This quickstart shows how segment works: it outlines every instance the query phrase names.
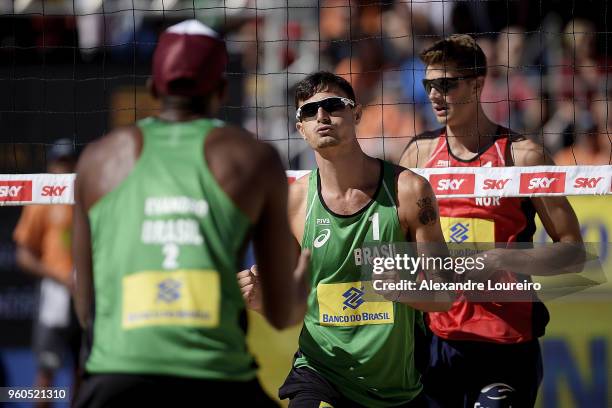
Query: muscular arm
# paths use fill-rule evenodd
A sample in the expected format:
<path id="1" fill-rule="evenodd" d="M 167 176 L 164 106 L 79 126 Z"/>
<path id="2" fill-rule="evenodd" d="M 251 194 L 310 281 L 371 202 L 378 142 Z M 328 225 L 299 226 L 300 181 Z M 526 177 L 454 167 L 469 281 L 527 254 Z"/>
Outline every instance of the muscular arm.
<path id="1" fill-rule="evenodd" d="M 255 225 L 253 238 L 258 269 L 258 279 L 261 285 L 263 314 L 275 328 L 280 329 L 299 323 L 305 315 L 308 290 L 305 274 L 309 257 L 303 255 L 298 259 L 299 248 L 292 237 L 289 224 L 287 206 L 287 180 L 279 158 L 271 146 L 265 145 L 262 160 L 262 178 L 265 182 L 265 196 L 259 219 Z M 299 264 L 295 269 L 297 259 Z"/>
<path id="2" fill-rule="evenodd" d="M 46 278 L 51 278 L 71 289 L 71 279 L 67 280 L 63 273 L 54 269 L 47 267 L 41 260 L 40 255 L 33 250 L 26 246 L 18 244 L 16 251 L 16 261 L 20 268 L 39 277 Z"/>
<path id="3" fill-rule="evenodd" d="M 535 197 L 531 200 L 547 232 L 553 240 L 554 244 L 532 249 L 506 249 L 497 251 L 500 268 L 527 275 L 554 275 L 566 273 L 578 273 L 582 271 L 585 258 L 585 252 L 578 221 L 574 212 L 566 197 Z M 554 163 L 543 150 L 540 146 L 528 140 L 512 144 L 514 163 L 519 166 L 554 165 Z"/>
<path id="4" fill-rule="evenodd" d="M 93 278 L 91 244 L 89 220 L 85 209 L 83 200 L 84 192 L 84 187 L 87 183 L 88 171 L 87 149 L 83 154 L 77 166 L 77 175 L 75 183 L 75 203 L 73 211 L 73 216 L 72 249 L 74 266 L 76 272 L 74 286 L 75 290 L 74 293 L 76 314 L 82 327 L 87 328 L 92 320 L 91 311 L 94 300 Z"/>
<path id="5" fill-rule="evenodd" d="M 305 203 L 307 187 L 307 176 L 289 186 L 288 203 L 289 224 L 292 231 L 292 237 L 288 240 L 294 248 L 295 257 L 299 254 L 300 248 L 298 241 L 301 241 L 301 237 L 303 233 L 305 212 Z M 256 312 L 263 313 L 261 290 L 261 283 L 257 266 L 253 265 L 249 270 L 244 270 L 238 273 L 238 280 L 243 296 L 248 307 Z"/>
<path id="6" fill-rule="evenodd" d="M 432 153 L 438 141 L 437 135 L 439 134 L 439 129 L 429 134 L 425 137 L 421 135 L 414 137 L 408 144 L 399 161 L 399 165 L 406 168 L 415 168 L 422 167 L 427 161 Z M 434 135 L 437 137 L 428 137 Z"/>
<path id="7" fill-rule="evenodd" d="M 398 213 L 401 224 L 406 231 L 408 240 L 416 243 L 417 254 L 422 254 L 426 257 L 447 257 L 448 253 L 440 224 L 437 201 L 430 185 L 427 180 L 405 169 L 398 177 Z M 411 294 L 412 299 L 407 299 L 404 292 L 403 301 L 401 296 L 399 300 L 419 310 L 428 311 L 441 311 L 448 310 L 451 305 L 452 294 L 444 291 L 426 294 L 430 297 L 422 301 L 413 299 L 415 294 Z M 427 278 L 437 282 L 449 282 L 452 277 L 441 271 L 431 270 L 425 270 Z"/>
<path id="8" fill-rule="evenodd" d="M 418 150 L 416 140 L 413 139 L 409 142 L 400 159 L 399 165 L 408 168 L 413 168 L 417 166 L 418 162 Z"/>

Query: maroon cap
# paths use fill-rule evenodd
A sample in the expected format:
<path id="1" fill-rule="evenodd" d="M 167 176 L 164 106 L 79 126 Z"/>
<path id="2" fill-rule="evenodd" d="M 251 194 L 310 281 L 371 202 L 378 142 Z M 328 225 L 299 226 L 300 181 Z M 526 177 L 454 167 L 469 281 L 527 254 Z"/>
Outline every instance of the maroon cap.
<path id="1" fill-rule="evenodd" d="M 152 72 L 155 91 L 160 95 L 196 96 L 206 94 L 213 90 L 223 76 L 228 60 L 225 43 L 214 30 L 196 20 L 188 20 L 170 27 L 161 35 L 153 57 L 153 63 Z M 172 82 L 177 80 L 185 80 L 192 84 L 188 86 L 173 87 Z"/>

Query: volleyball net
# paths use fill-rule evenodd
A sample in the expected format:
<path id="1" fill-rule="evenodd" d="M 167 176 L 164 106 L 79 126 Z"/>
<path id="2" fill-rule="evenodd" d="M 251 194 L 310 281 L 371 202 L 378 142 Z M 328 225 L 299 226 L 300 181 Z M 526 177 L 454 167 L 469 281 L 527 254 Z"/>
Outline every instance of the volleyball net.
<path id="1" fill-rule="evenodd" d="M 150 61 L 159 33 L 166 27 L 188 18 L 197 18 L 220 32 L 226 40 L 230 59 L 226 74 L 229 85 L 229 97 L 219 116 L 229 122 L 244 126 L 259 138 L 275 146 L 291 172 L 315 167 L 313 151 L 295 130 L 293 95 L 296 83 L 315 70 L 329 70 L 349 79 L 364 110 L 356 133 L 364 152 L 396 163 L 408 142 L 418 133 L 438 127 L 422 83 L 426 69 L 417 55 L 435 40 L 453 33 L 468 33 L 476 39 L 487 56 L 487 76 L 481 99 L 486 114 L 494 121 L 525 135 L 550 153 L 559 167 L 470 169 L 471 177 L 462 169 L 424 170 L 439 196 L 509 196 L 610 194 L 611 188 L 612 143 L 609 95 L 608 41 L 608 2 L 569 2 L 563 9 L 542 1 L 525 6 L 516 1 L 499 2 L 355 0 L 146 0 L 113 1 L 89 0 L 52 1 L 26 0 L 0 2 L 0 204 L 71 203 L 72 175 L 48 175 L 49 148 L 60 138 L 77 152 L 112 129 L 159 112 L 158 102 L 149 95 L 145 85 L 150 75 Z"/>

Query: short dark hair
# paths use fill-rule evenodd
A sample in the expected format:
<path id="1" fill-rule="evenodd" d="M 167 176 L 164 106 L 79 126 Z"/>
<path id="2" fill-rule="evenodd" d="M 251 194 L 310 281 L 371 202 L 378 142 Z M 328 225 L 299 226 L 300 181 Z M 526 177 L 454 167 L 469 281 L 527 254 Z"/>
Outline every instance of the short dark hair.
<path id="1" fill-rule="evenodd" d="M 345 93 L 347 97 L 355 101 L 355 93 L 350 83 L 342 77 L 326 71 L 320 71 L 310 74 L 296 85 L 295 96 L 295 107 L 297 110 L 300 101 L 304 101 L 310 98 L 317 93 L 335 88 Z"/>
<path id="2" fill-rule="evenodd" d="M 464 75 L 482 76 L 486 76 L 487 70 L 487 64 L 486 57 L 484 53 L 473 37 L 466 34 L 455 34 L 434 43 L 420 54 L 420 59 L 428 66 L 434 64 L 452 65 Z"/>

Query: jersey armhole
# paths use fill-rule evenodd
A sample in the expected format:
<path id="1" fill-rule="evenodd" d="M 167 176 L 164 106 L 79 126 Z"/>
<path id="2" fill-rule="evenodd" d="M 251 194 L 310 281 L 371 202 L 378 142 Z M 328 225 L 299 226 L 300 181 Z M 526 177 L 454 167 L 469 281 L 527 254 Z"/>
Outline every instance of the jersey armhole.
<path id="1" fill-rule="evenodd" d="M 402 153 L 402 157 L 406 153 L 409 147 L 413 144 L 423 140 L 431 140 L 438 139 L 442 134 L 445 128 L 442 127 L 431 131 L 427 131 L 417 135 L 407 144 Z M 428 162 L 431 158 L 432 153 L 437 149 L 435 145 L 431 152 L 430 150 L 424 160 L 424 164 Z M 419 167 L 419 156 L 417 152 L 417 159 L 414 167 Z M 418 145 L 417 150 L 418 152 Z"/>
<path id="2" fill-rule="evenodd" d="M 89 219 L 93 211 L 95 213 L 99 203 L 106 201 L 108 197 L 112 197 L 125 188 L 125 187 L 138 171 L 142 164 L 146 159 L 147 146 L 144 128 L 140 127 L 141 123 L 146 125 L 155 118 L 150 117 L 139 120 L 133 127 L 135 132 L 139 133 L 141 140 L 141 147 L 137 158 L 135 156 L 135 161 L 133 166 L 125 177 L 109 191 L 92 204 L 87 211 L 87 216 Z"/>
<path id="3" fill-rule="evenodd" d="M 215 189 L 218 193 L 218 197 L 226 203 L 224 204 L 231 206 L 247 223 L 250 229 L 254 224 L 248 216 L 232 199 L 219 183 L 212 172 L 206 159 L 206 141 L 211 132 L 215 129 L 222 128 L 226 123 L 217 119 L 208 119 L 206 123 L 208 124 L 207 129 L 204 129 L 205 132 L 201 138 L 201 143 L 199 147 L 199 162 L 204 173 L 212 182 L 211 188 Z"/>

